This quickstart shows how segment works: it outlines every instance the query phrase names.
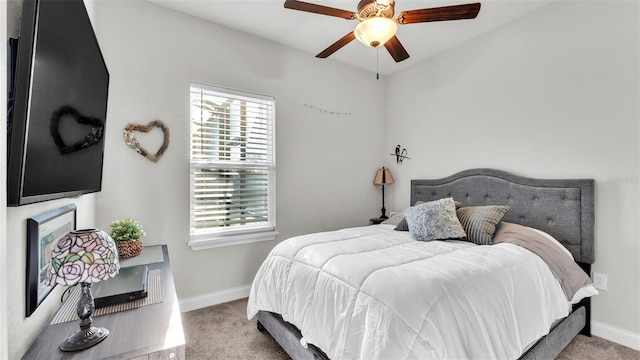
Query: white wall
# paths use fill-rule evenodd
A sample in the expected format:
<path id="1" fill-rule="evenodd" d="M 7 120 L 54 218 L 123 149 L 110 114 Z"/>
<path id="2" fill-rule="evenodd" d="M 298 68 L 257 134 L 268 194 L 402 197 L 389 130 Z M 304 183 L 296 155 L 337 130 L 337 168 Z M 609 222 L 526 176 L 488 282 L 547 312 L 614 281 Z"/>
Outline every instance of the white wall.
<path id="1" fill-rule="evenodd" d="M 206 22 L 144 1 L 117 2 L 101 1 L 96 4 L 98 37 L 111 75 L 103 187 L 97 201 L 97 226 L 108 229 L 111 220 L 128 217 L 138 219 L 147 232 L 145 244 L 168 244 L 178 295 L 182 301 L 250 284 L 259 265 L 276 241 L 196 251 L 187 246 L 189 235 L 189 85 L 191 80 L 274 96 L 276 100 L 277 204 L 277 229 L 281 239 L 302 233 L 358 225 L 368 225 L 368 219 L 377 215 L 379 198 L 372 181 L 379 164 L 383 137 L 383 83 L 376 81 L 375 75 L 328 60 L 319 60 L 308 54 Z M 123 128 L 130 122 L 143 124 L 159 119 L 170 127 L 171 140 L 168 150 L 158 163 L 153 163 L 128 148 L 122 137 Z M 352 113 L 348 116 L 327 114 L 305 106 L 305 104 L 330 111 Z"/>
<path id="2" fill-rule="evenodd" d="M 6 229 L 6 208 L 1 204 L 6 204 L 6 166 L 0 166 L 0 359 L 4 359 L 8 357 L 7 344 L 8 337 L 7 318 L 7 310 L 8 268 L 6 262 L 1 260 L 6 258 L 7 254 Z M 0 69 L 5 69 L 7 65 L 6 46 L 0 49 Z M 6 159 L 6 136 L 0 136 L 0 159 Z M 0 108 L 2 112 L 6 114 L 6 109 L 7 100 L 5 91 L 0 91 Z M 0 4 L 0 19 L 6 19 L 8 4 Z M 6 89 L 6 71 L 0 74 L 0 89 Z M 7 39 L 7 27 L 0 27 L 0 39 Z M 0 116 L 0 129 L 6 129 L 6 117 Z"/>
<path id="3" fill-rule="evenodd" d="M 596 180 L 596 242 L 594 271 L 608 275 L 608 289 L 593 299 L 593 320 L 640 335 L 640 277 L 639 186 L 640 52 L 639 3 L 627 1 L 558 1 L 528 16 L 394 75 L 388 78 L 387 126 L 386 149 L 393 149 L 397 143 L 407 148 L 411 160 L 392 166 L 395 180 L 393 209 L 401 210 L 409 205 L 409 180 L 416 178 L 439 178 L 468 168 L 491 167 L 530 177 L 553 178 L 592 178 Z"/>

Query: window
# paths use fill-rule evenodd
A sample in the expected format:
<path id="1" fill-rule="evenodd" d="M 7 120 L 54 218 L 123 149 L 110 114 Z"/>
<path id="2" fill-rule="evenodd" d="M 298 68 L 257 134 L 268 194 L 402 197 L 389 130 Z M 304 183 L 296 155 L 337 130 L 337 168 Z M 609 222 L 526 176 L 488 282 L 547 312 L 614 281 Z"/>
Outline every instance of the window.
<path id="1" fill-rule="evenodd" d="M 275 152 L 274 147 L 275 99 L 271 97 L 191 82 L 190 92 L 191 108 L 190 201 L 190 245 L 194 250 L 274 239 L 277 234 L 275 230 Z"/>

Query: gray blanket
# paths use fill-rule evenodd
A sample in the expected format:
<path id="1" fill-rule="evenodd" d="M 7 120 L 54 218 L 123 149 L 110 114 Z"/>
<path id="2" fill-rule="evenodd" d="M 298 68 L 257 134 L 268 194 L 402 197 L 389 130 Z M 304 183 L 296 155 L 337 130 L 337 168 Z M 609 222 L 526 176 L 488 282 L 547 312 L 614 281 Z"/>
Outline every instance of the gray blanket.
<path id="1" fill-rule="evenodd" d="M 503 222 L 500 226 L 493 239 L 493 244 L 503 243 L 511 243 L 525 248 L 539 256 L 548 265 L 552 272 L 559 281 L 567 300 L 571 301 L 576 291 L 586 285 L 591 283 L 589 276 L 565 253 L 558 246 L 541 234 L 526 227 L 521 225 Z"/>

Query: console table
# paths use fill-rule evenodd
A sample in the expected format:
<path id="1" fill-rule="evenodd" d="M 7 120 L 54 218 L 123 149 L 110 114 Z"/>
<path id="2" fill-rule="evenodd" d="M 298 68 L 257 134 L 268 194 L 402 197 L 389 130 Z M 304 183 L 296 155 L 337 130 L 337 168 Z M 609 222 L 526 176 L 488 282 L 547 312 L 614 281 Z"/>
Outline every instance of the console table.
<path id="1" fill-rule="evenodd" d="M 79 320 L 47 325 L 34 341 L 23 357 L 25 359 L 126 359 L 144 360 L 159 359 L 181 360 L 185 359 L 185 340 L 181 320 L 181 316 L 175 290 L 172 272 L 166 245 L 146 247 L 139 256 L 121 261 L 122 267 L 146 263 L 149 270 L 160 269 L 162 302 L 132 309 L 93 317 L 93 324 L 107 328 L 110 332 L 107 338 L 93 347 L 78 352 L 61 352 L 58 347 L 65 338 L 79 329 Z"/>

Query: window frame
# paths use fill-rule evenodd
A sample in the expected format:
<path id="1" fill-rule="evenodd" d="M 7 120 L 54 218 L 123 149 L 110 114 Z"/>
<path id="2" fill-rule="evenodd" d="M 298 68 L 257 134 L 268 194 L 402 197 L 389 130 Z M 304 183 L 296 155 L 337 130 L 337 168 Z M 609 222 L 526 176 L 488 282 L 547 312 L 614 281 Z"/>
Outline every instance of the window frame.
<path id="1" fill-rule="evenodd" d="M 194 250 L 201 250 L 220 247 L 274 240 L 278 234 L 276 230 L 276 126 L 276 102 L 275 97 L 191 81 L 189 88 L 189 171 L 190 177 L 189 200 L 190 204 L 189 213 L 189 238 L 188 245 Z M 268 128 L 267 132 L 270 136 L 267 147 L 272 150 L 267 150 L 270 161 L 239 161 L 195 158 L 193 150 L 195 134 L 193 123 L 195 118 L 193 112 L 194 108 L 192 97 L 194 89 L 199 89 L 202 93 L 209 92 L 215 96 L 224 96 L 236 99 L 246 99 L 269 103 Z M 212 227 L 201 229 L 195 229 L 195 174 L 199 169 L 224 170 L 234 170 L 238 171 L 256 169 L 266 170 L 267 174 L 267 223 L 235 226 Z"/>

